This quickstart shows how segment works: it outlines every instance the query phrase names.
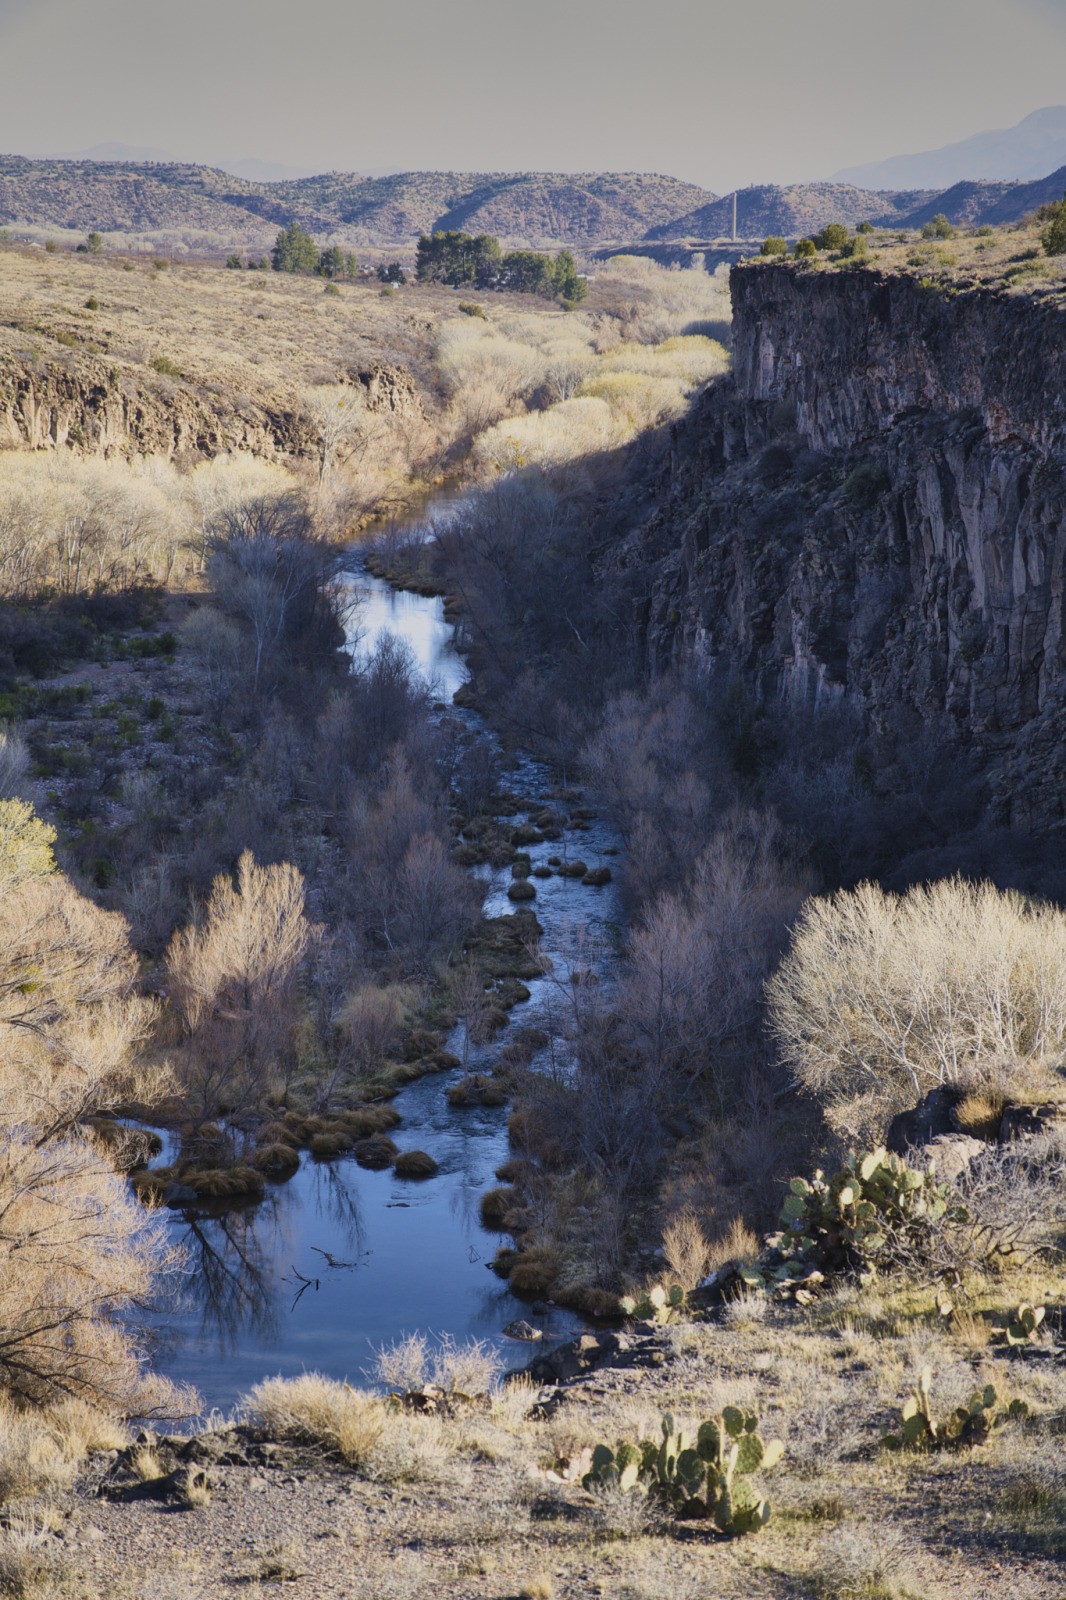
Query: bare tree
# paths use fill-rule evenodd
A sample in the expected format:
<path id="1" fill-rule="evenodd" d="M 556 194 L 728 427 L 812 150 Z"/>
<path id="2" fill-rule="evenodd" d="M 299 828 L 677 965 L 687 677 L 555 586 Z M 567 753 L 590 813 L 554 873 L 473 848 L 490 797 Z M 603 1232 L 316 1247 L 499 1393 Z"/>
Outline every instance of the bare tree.
<path id="1" fill-rule="evenodd" d="M 304 888 L 301 874 L 290 864 L 259 867 L 247 849 L 239 860 L 237 888 L 225 874 L 216 878 L 202 926 L 191 926 L 175 934 L 167 954 L 172 1000 L 180 1012 L 189 1042 L 188 1076 L 197 1091 L 205 1115 L 212 1115 L 219 1093 L 245 1098 L 262 1094 L 272 1070 L 286 1071 L 291 1055 L 299 970 L 315 933 L 304 914 Z"/>

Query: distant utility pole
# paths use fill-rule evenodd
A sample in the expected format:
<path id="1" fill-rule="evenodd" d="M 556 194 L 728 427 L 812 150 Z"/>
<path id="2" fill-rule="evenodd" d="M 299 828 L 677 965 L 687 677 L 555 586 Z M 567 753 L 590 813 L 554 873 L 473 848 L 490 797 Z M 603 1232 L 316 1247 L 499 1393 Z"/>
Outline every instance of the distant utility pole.
<path id="1" fill-rule="evenodd" d="M 733 210 L 732 239 L 736 243 L 737 235 L 737 192 L 734 190 L 733 199 Z"/>

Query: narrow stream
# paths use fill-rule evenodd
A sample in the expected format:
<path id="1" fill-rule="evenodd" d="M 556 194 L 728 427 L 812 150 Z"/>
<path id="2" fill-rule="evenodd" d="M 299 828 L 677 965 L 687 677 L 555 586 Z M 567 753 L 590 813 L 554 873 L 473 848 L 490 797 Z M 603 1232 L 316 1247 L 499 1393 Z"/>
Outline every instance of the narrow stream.
<path id="1" fill-rule="evenodd" d="M 419 1182 L 363 1169 L 349 1156 L 321 1164 L 304 1153 L 299 1169 L 288 1182 L 268 1185 L 264 1200 L 241 1210 L 190 1209 L 171 1213 L 169 1226 L 188 1251 L 190 1270 L 180 1305 L 153 1319 L 156 1368 L 170 1378 L 195 1384 L 207 1408 L 229 1409 L 243 1392 L 265 1376 L 315 1370 L 356 1383 L 366 1381 L 375 1348 L 409 1333 L 489 1340 L 510 1367 L 525 1364 L 532 1347 L 503 1336 L 504 1326 L 520 1317 L 543 1331 L 539 1350 L 570 1337 L 585 1324 L 563 1308 L 520 1301 L 488 1268 L 501 1237 L 481 1224 L 478 1201 L 510 1154 L 506 1107 L 451 1107 L 446 1090 L 463 1074 L 461 1070 L 428 1076 L 405 1088 L 392 1103 L 404 1120 L 392 1133 L 401 1149 L 424 1149 L 440 1164 L 437 1176 Z M 393 590 L 354 561 L 348 576 L 358 604 L 352 626 L 357 652 L 369 652 L 386 631 L 403 640 L 445 704 L 469 675 L 443 615 L 442 600 Z M 563 971 L 574 945 L 591 933 L 604 971 L 622 933 L 616 886 L 591 887 L 554 875 L 536 880 L 535 912 L 544 929 L 542 948 Z M 560 841 L 528 847 L 534 867 L 553 856 L 609 867 L 620 845 L 607 824 L 590 818 Z M 512 1025 L 491 1045 L 467 1053 L 469 1070 L 488 1068 L 513 1028 L 534 1022 L 551 1002 L 551 981 L 532 980 L 530 1001 L 512 1010 Z M 547 768 L 522 756 L 505 781 L 535 812 L 558 804 Z M 477 868 L 487 879 L 486 916 L 510 914 L 509 876 Z M 465 1044 L 461 1022 L 448 1046 L 462 1058 Z M 472 712 L 460 715 L 484 727 Z"/>

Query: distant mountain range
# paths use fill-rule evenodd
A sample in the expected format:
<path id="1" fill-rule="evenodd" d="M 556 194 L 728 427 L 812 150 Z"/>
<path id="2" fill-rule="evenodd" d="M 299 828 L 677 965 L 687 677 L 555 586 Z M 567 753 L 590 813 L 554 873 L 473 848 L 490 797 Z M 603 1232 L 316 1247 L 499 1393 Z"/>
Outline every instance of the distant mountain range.
<path id="1" fill-rule="evenodd" d="M 258 244 L 294 219 L 318 236 L 350 244 L 407 244 L 434 228 L 457 228 L 531 244 L 595 244 L 641 237 L 650 229 L 716 200 L 711 192 L 673 178 L 644 174 L 593 174 L 413 172 L 373 178 L 351 173 L 331 173 L 284 182 L 253 182 L 216 169 L 183 163 L 41 160 L 0 156 L 0 223 L 138 235 L 216 235 L 223 240 Z"/>
<path id="2" fill-rule="evenodd" d="M 1035 180 L 1066 164 L 1066 106 L 1058 105 L 1037 110 L 1009 129 L 985 131 L 964 140 L 934 150 L 841 169 L 830 180 L 872 189 L 944 189 L 969 180 Z"/>
<path id="3" fill-rule="evenodd" d="M 220 169 L 166 161 L 146 162 L 0 156 L 0 225 L 83 234 L 91 230 L 149 240 L 169 238 L 195 248 L 266 248 L 279 228 L 295 220 L 322 241 L 384 249 L 410 249 L 418 234 L 444 228 L 494 234 L 511 246 L 592 248 L 642 242 L 729 238 L 733 224 L 733 200 L 667 176 L 627 173 L 574 174 L 414 172 L 371 177 L 350 173 L 330 173 L 281 181 L 240 177 Z M 807 235 L 836 220 L 853 226 L 863 219 L 887 227 L 916 227 L 942 211 L 957 225 L 1013 221 L 1044 202 L 1060 198 L 1066 186 L 1066 166 L 1033 182 L 965 181 L 945 190 L 912 188 L 876 191 L 842 183 L 751 187 L 737 194 L 737 227 L 740 238 Z"/>

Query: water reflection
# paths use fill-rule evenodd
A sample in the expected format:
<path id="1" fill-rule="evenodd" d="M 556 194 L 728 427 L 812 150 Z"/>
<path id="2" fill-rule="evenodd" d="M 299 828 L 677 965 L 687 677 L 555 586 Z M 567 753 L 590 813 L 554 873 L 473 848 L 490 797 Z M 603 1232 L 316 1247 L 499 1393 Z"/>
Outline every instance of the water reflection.
<path id="1" fill-rule="evenodd" d="M 487 1269 L 501 1239 L 480 1221 L 479 1198 L 510 1154 L 506 1107 L 451 1108 L 446 1094 L 463 1069 L 421 1079 L 404 1090 L 394 1102 L 404 1121 L 393 1134 L 400 1147 L 424 1149 L 439 1164 L 437 1175 L 421 1184 L 362 1169 L 348 1158 L 320 1164 L 307 1157 L 285 1185 L 271 1185 L 259 1206 L 227 1211 L 202 1208 L 170 1218 L 174 1236 L 187 1247 L 190 1269 L 183 1303 L 155 1319 L 161 1372 L 198 1387 L 207 1406 L 228 1406 L 267 1374 L 294 1375 L 311 1368 L 359 1382 L 372 1362 L 373 1348 L 415 1331 L 456 1338 L 484 1337 L 496 1343 L 506 1364 L 523 1364 L 529 1352 L 502 1337 L 501 1328 L 519 1316 L 542 1328 L 546 1345 L 573 1335 L 582 1320 L 554 1306 L 533 1311 Z M 440 599 L 397 593 L 353 564 L 349 579 L 359 603 L 355 619 L 360 652 L 370 650 L 386 631 L 398 634 L 446 701 L 468 677 L 466 665 L 456 653 Z M 536 880 L 536 913 L 545 930 L 544 947 L 564 974 L 575 957 L 575 927 L 591 929 L 603 976 L 621 911 L 614 885 L 597 890 L 556 877 Z M 534 865 L 556 853 L 603 866 L 616 854 L 617 842 L 604 822 L 592 821 L 586 830 L 529 849 Z M 551 805 L 550 774 L 527 758 L 506 779 L 511 788 Z M 536 1022 L 536 1008 L 553 1004 L 551 978 L 531 980 L 532 1001 L 514 1013 L 515 1026 Z M 487 913 L 508 915 L 507 877 L 496 878 Z M 506 1030 L 496 1044 L 471 1050 L 469 1065 L 490 1064 L 507 1037 Z"/>

